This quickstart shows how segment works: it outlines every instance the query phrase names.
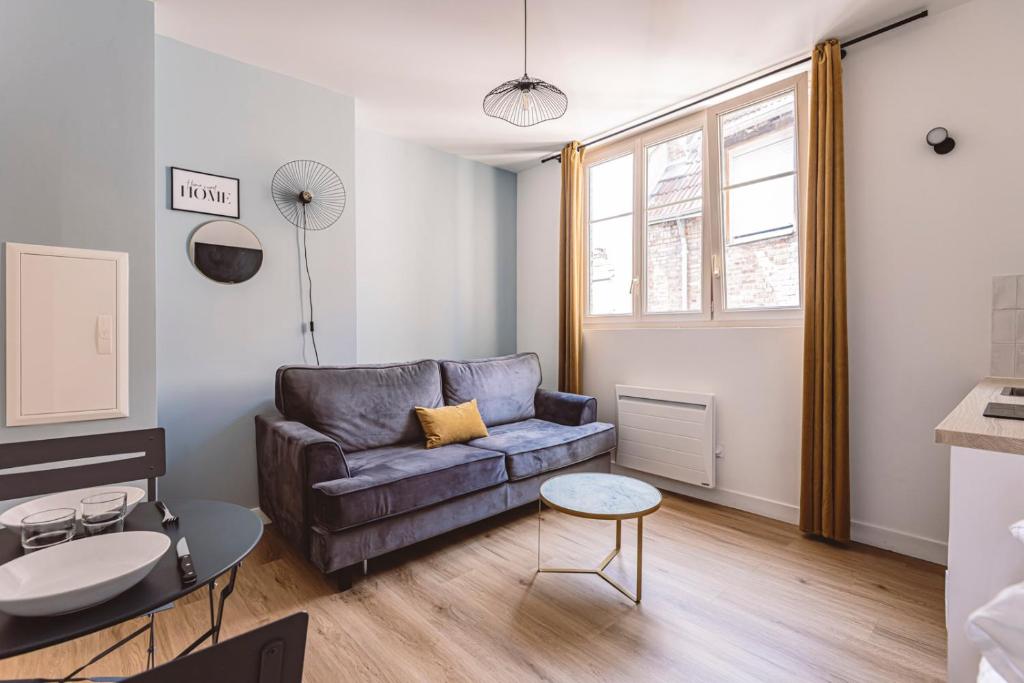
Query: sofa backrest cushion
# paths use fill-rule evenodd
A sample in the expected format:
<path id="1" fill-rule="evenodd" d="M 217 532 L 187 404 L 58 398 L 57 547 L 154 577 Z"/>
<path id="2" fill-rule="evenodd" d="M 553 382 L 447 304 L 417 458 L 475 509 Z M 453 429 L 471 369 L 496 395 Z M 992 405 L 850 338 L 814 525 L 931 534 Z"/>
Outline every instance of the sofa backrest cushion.
<path id="1" fill-rule="evenodd" d="M 439 364 L 432 359 L 409 363 L 336 367 L 285 366 L 277 370 L 275 398 L 278 410 L 288 419 L 299 421 L 337 441 L 344 452 L 349 453 L 400 443 L 423 440 L 423 433 L 415 412 L 415 406 L 438 407 L 443 405 Z"/>
<path id="2" fill-rule="evenodd" d="M 535 394 L 541 383 L 541 370 L 538 356 L 534 353 L 522 353 L 508 356 L 470 361 L 442 361 L 441 368 L 445 403 L 449 405 L 461 404 L 475 398 L 484 423 L 488 426 L 503 424 L 533 418 L 535 414 L 534 402 Z"/>

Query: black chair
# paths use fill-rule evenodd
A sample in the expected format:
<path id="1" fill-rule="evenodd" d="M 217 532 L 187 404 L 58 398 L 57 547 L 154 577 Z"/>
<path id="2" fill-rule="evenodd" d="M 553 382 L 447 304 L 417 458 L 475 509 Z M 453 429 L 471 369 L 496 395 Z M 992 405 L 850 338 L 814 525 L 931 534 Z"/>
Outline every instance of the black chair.
<path id="1" fill-rule="evenodd" d="M 150 429 L 0 444 L 0 500 L 42 495 L 67 490 L 145 479 L 148 484 L 148 500 L 157 500 L 157 478 L 166 474 L 165 437 L 163 428 Z"/>
<path id="2" fill-rule="evenodd" d="M 165 664 L 124 680 L 130 683 L 301 683 L 308 621 L 308 613 L 300 612 Z"/>

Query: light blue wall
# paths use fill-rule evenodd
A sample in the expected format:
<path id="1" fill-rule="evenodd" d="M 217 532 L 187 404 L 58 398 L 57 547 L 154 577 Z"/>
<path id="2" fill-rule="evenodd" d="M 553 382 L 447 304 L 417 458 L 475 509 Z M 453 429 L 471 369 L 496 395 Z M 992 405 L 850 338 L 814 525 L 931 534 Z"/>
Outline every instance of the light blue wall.
<path id="1" fill-rule="evenodd" d="M 270 182 L 278 166 L 292 159 L 317 159 L 334 169 L 346 185 L 350 201 L 340 221 L 329 229 L 308 235 L 321 362 L 353 363 L 356 343 L 354 127 L 352 98 L 157 36 L 156 40 L 157 262 L 159 422 L 167 430 L 168 474 L 162 485 L 164 494 L 216 498 L 255 507 L 257 500 L 253 415 L 272 407 L 274 372 L 280 364 L 303 362 L 297 244 L 299 232 L 280 216 L 270 196 Z M 215 284 L 194 270 L 186 255 L 190 232 L 213 217 L 167 209 L 168 166 L 177 166 L 241 178 L 241 222 L 254 231 L 264 245 L 264 267 L 252 280 L 236 285 Z"/>
<path id="2" fill-rule="evenodd" d="M 468 358 L 515 351 L 515 175 L 414 144 L 355 129 L 352 98 L 153 35 L 153 5 L 145 0 L 5 0 L 0 5 L 0 155 L 0 239 L 128 251 L 131 263 L 131 417 L 124 419 L 0 430 L 0 442 L 162 425 L 167 431 L 168 473 L 162 483 L 163 494 L 215 498 L 257 505 L 253 415 L 272 407 L 274 369 L 304 359 L 297 232 L 279 216 L 270 196 L 270 180 L 281 163 L 300 158 L 316 159 L 334 168 L 346 184 L 350 200 L 342 219 L 329 230 L 309 235 L 321 358 L 327 364 L 434 356 Z M 218 285 L 198 274 L 186 258 L 190 232 L 213 217 L 168 210 L 168 167 L 174 165 L 241 178 L 241 221 L 258 235 L 266 252 L 263 270 L 241 286 Z"/>
<path id="3" fill-rule="evenodd" d="M 129 418 L 10 428 L 0 426 L 0 442 L 11 442 L 153 427 L 156 423 L 156 401 L 153 147 L 154 131 L 154 57 L 153 4 L 145 0 L 93 0 L 84 3 L 61 0 L 2 0 L 0 8 L 0 240 L 129 252 L 130 354 Z M 0 386 L 5 385 L 0 362 Z"/>
<path id="4" fill-rule="evenodd" d="M 417 144 L 356 128 L 356 170 L 359 183 L 357 285 L 358 317 L 358 357 L 360 362 L 389 361 L 422 358 L 474 358 L 515 352 L 516 344 L 516 175 Z"/>

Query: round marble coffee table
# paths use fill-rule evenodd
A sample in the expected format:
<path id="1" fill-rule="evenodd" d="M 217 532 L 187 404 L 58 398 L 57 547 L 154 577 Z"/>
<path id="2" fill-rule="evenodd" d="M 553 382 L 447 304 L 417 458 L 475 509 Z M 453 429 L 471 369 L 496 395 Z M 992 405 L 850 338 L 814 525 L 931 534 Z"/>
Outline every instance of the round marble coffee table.
<path id="1" fill-rule="evenodd" d="M 636 603 L 640 603 L 642 586 L 642 557 L 643 517 L 659 509 L 662 502 L 662 495 L 656 488 L 644 482 L 625 476 L 601 473 L 573 473 L 553 477 L 541 485 L 538 506 L 538 573 L 584 573 L 597 575 Z M 541 514 L 544 505 L 571 516 L 591 519 L 612 520 L 616 521 L 615 547 L 597 568 L 541 567 L 540 562 Z M 605 568 L 620 553 L 622 520 L 637 519 L 636 592 L 632 593 L 605 573 Z"/>

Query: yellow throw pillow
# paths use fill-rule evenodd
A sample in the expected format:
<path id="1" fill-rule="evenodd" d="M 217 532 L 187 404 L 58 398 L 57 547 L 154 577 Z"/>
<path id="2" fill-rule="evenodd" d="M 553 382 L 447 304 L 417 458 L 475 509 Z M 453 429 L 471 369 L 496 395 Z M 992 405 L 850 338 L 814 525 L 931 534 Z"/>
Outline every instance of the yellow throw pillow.
<path id="1" fill-rule="evenodd" d="M 437 408 L 415 407 L 416 412 L 426 437 L 426 448 L 430 449 L 453 443 L 459 443 L 488 436 L 488 432 L 477 407 L 477 403 L 474 399 L 462 404 Z"/>

